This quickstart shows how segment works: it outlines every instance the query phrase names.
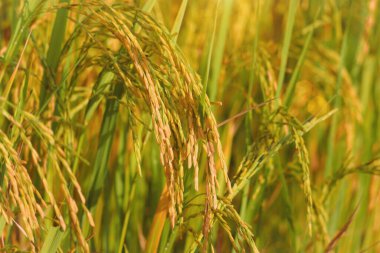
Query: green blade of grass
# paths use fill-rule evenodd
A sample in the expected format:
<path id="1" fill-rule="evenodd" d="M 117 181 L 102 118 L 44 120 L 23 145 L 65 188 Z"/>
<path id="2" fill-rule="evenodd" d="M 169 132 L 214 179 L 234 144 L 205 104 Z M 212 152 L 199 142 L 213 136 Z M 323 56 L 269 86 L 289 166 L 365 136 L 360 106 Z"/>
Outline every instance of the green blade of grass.
<path id="1" fill-rule="evenodd" d="M 95 206 L 98 199 L 101 193 L 107 174 L 107 166 L 110 154 L 115 132 L 118 113 L 119 105 L 119 101 L 123 94 L 123 84 L 118 83 L 114 89 L 113 94 L 114 97 L 107 100 L 106 107 L 99 136 L 99 142 L 93 169 L 90 177 L 90 181 L 89 188 L 87 196 L 87 206 L 89 209 Z"/>
<path id="2" fill-rule="evenodd" d="M 292 74 L 287 88 L 286 89 L 285 98 L 285 102 L 284 103 L 285 107 L 289 107 L 293 99 L 297 81 L 298 81 L 301 70 L 307 54 L 309 47 L 315 31 L 316 27 L 312 24 L 311 30 L 308 33 L 304 43 L 303 46 L 301 53 L 299 57 L 295 68 Z M 323 1 L 319 4 L 318 8 L 319 8 L 316 13 L 314 19 L 313 17 L 314 23 L 315 23 L 320 15 L 321 11 L 324 7 L 324 1 Z"/>
<path id="3" fill-rule="evenodd" d="M 147 0 L 143 7 L 142 8 L 143 11 L 149 13 L 151 12 L 153 8 L 156 3 L 156 0 Z"/>
<path id="4" fill-rule="evenodd" d="M 370 200 L 371 175 L 360 175 L 359 178 L 360 187 L 358 190 L 356 202 L 361 204 L 358 208 L 357 216 L 353 223 L 354 228 L 352 234 L 352 243 L 351 248 L 355 251 L 359 251 L 364 245 L 363 241 L 358 239 L 363 231 L 366 231 L 372 214 L 368 215 L 368 208 Z M 357 153 L 361 155 L 362 162 L 370 160 L 373 156 L 372 151 L 375 139 L 372 127 L 372 116 L 369 110 L 363 110 L 363 118 L 365 123 L 358 126 L 359 130 L 357 135 L 362 138 L 357 138 Z M 376 74 L 376 62 L 373 56 L 369 56 L 363 66 L 363 73 L 360 92 L 360 97 L 362 108 L 368 108 L 371 106 L 370 99 L 370 94 L 373 90 L 373 85 L 375 85 L 374 78 Z"/>
<path id="5" fill-rule="evenodd" d="M 293 73 L 292 74 L 289 84 L 286 90 L 285 97 L 285 101 L 284 103 L 285 107 L 289 107 L 293 99 L 297 81 L 298 81 L 299 75 L 305 59 L 306 58 L 306 54 L 309 48 L 312 37 L 313 37 L 314 29 L 312 29 L 308 34 L 303 47 L 295 68 Z"/>
<path id="6" fill-rule="evenodd" d="M 174 24 L 172 28 L 171 33 L 173 37 L 172 36 L 172 41 L 175 42 L 177 41 L 178 36 L 182 23 L 185 13 L 188 2 L 188 0 L 183 0 L 182 2 L 176 18 Z"/>
<path id="7" fill-rule="evenodd" d="M 211 101 L 214 101 L 216 99 L 218 88 L 218 84 L 222 63 L 228 31 L 230 26 L 230 21 L 233 8 L 234 0 L 222 0 L 223 11 L 221 19 L 220 27 L 218 33 L 215 46 L 215 50 L 213 53 L 212 66 L 212 70 L 210 78 L 209 91 L 209 96 Z"/>
<path id="8" fill-rule="evenodd" d="M 299 0 L 291 0 L 288 12 L 287 22 L 286 27 L 284 39 L 281 54 L 281 62 L 279 74 L 278 79 L 276 94 L 277 101 L 277 105 L 279 105 L 280 101 L 278 98 L 280 97 L 281 92 L 285 76 L 287 63 L 288 59 L 289 50 L 292 36 L 293 28 L 296 16 L 296 12 L 299 2 Z"/>
<path id="9" fill-rule="evenodd" d="M 46 101 L 49 90 L 51 90 L 48 75 L 54 77 L 57 69 L 64 39 L 68 17 L 68 8 L 62 8 L 57 10 L 57 14 L 55 19 L 50 41 L 49 48 L 46 59 L 46 64 L 49 69 L 44 71 L 43 79 L 41 88 L 40 93 L 40 107 L 44 106 Z M 60 3 L 69 3 L 69 0 L 60 0 Z"/>
<path id="10" fill-rule="evenodd" d="M 168 241 L 165 246 L 164 251 L 165 253 L 169 252 L 173 252 L 173 248 L 178 235 L 179 229 L 179 225 L 178 227 L 177 223 L 171 231 Z"/>
<path id="11" fill-rule="evenodd" d="M 50 227 L 49 229 L 43 245 L 40 252 L 43 253 L 53 253 L 57 252 L 58 249 L 63 238 L 64 232 L 60 231 L 61 230 L 57 227 Z"/>
<path id="12" fill-rule="evenodd" d="M 135 200 L 136 191 L 136 187 L 140 181 L 137 180 L 141 179 L 141 175 L 138 167 L 136 172 L 134 169 L 139 166 L 136 164 L 139 163 L 134 155 L 131 159 L 129 166 L 130 169 L 126 172 L 125 177 L 125 184 L 129 184 L 123 187 L 128 188 L 125 190 L 124 203 L 121 205 L 127 208 L 123 208 L 124 216 L 122 224 L 121 235 L 119 241 L 118 253 L 121 253 L 125 244 L 124 243 L 126 239 L 127 231 L 129 225 L 130 217 L 133 209 L 133 203 Z M 137 138 L 141 139 L 141 131 L 139 131 Z M 126 129 L 123 130 L 123 132 L 127 133 Z M 122 156 L 122 153 L 119 153 L 119 156 Z M 124 152 L 121 149 L 120 152 Z M 137 191 L 138 193 L 138 188 Z"/>
<path id="13" fill-rule="evenodd" d="M 251 67 L 249 75 L 248 86 L 248 94 L 247 107 L 250 108 L 253 104 L 253 87 L 255 80 L 256 76 L 255 74 L 258 56 L 258 47 L 260 32 L 260 28 L 261 14 L 260 9 L 261 1 L 259 0 L 256 4 L 255 17 L 256 15 L 256 25 L 255 27 L 256 31 L 256 35 L 254 39 L 252 51 L 253 53 L 253 58 Z M 247 137 L 246 142 L 250 144 L 252 140 L 251 132 L 249 128 L 252 126 L 252 120 L 253 115 L 251 110 L 248 114 L 248 115 L 246 123 L 246 127 Z"/>
<path id="14" fill-rule="evenodd" d="M 160 245 L 158 251 L 160 253 L 166 252 L 165 251 L 166 244 L 165 244 L 168 240 L 170 231 L 171 231 L 170 223 L 167 219 L 165 222 L 165 223 L 161 238 L 160 243 Z"/>
<path id="15" fill-rule="evenodd" d="M 128 199 L 127 209 L 124 215 L 123 224 L 121 232 L 121 235 L 119 240 L 119 244 L 118 253 L 121 253 L 123 248 L 125 239 L 127 234 L 127 231 L 129 223 L 131 212 L 131 205 L 134 198 L 135 193 L 136 189 L 137 177 L 137 173 L 134 177 L 133 181 L 131 186 L 130 195 Z"/>
<path id="16" fill-rule="evenodd" d="M 96 110 L 101 102 L 102 96 L 102 94 L 108 91 L 109 89 L 109 84 L 112 80 L 114 76 L 113 73 L 104 71 L 100 76 L 99 80 L 100 81 L 96 83 L 93 89 L 91 98 L 90 99 L 87 105 L 85 114 L 84 119 L 84 124 L 87 125 L 90 120 L 93 116 Z M 77 149 L 79 153 L 82 149 L 85 138 L 85 131 L 83 131 L 80 136 L 79 139 Z M 73 171 L 76 172 L 78 168 L 80 159 L 79 160 L 79 156 L 77 156 L 74 161 Z"/>
<path id="17" fill-rule="evenodd" d="M 19 4 L 19 0 L 13 0 L 12 3 L 12 11 L 11 16 L 12 14 L 11 23 L 11 30 L 12 34 L 15 32 L 17 24 L 17 17 L 18 13 L 17 12 L 17 8 L 20 3 Z"/>
<path id="18" fill-rule="evenodd" d="M 341 142 L 337 144 L 335 139 L 336 137 L 338 125 L 340 119 L 339 114 L 333 116 L 331 123 L 330 132 L 328 133 L 327 148 L 327 154 L 325 166 L 325 171 L 324 175 L 327 178 L 333 174 L 336 170 L 343 158 L 343 143 Z M 347 52 L 347 48 L 350 28 L 352 24 L 351 21 L 351 15 L 346 29 L 344 33 L 340 54 L 338 72 L 335 89 L 335 101 L 334 105 L 335 109 L 340 109 L 342 106 L 343 100 L 341 92 L 342 88 L 343 78 L 343 72 L 345 68 L 345 61 Z M 335 201 L 334 205 L 335 207 L 333 211 L 332 216 L 328 225 L 328 232 L 331 234 L 335 233 L 341 219 L 340 213 L 342 212 L 343 208 L 344 199 L 347 191 L 347 182 L 342 182 L 338 190 L 336 203 Z"/>
<path id="19" fill-rule="evenodd" d="M 203 75 L 202 76 L 203 86 L 201 96 L 202 114 L 204 114 L 204 105 L 208 87 L 209 77 L 210 73 L 211 63 L 213 52 L 215 38 L 217 22 L 218 10 L 219 4 L 219 0 L 216 4 L 214 20 L 212 30 L 211 39 L 208 45 L 207 56 L 206 70 L 205 70 Z"/>
<path id="20" fill-rule="evenodd" d="M 325 178 L 331 175 L 333 168 L 334 155 L 335 139 L 335 135 L 337 130 L 338 120 L 338 116 L 337 114 L 332 117 L 332 121 L 330 130 L 328 138 L 327 151 L 327 155 L 325 171 Z M 347 42 L 348 36 L 346 31 L 343 41 L 341 50 L 340 59 L 338 70 L 338 74 L 336 83 L 335 92 L 335 101 L 334 105 L 335 109 L 340 109 L 342 105 L 341 90 L 343 74 L 344 65 L 344 61 L 346 53 Z"/>

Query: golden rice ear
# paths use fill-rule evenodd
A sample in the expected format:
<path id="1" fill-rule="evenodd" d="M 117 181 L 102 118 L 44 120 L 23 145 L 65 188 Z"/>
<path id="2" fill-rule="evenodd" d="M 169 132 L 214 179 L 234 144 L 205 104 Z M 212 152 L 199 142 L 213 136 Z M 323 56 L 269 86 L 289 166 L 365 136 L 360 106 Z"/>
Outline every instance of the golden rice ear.
<path id="1" fill-rule="evenodd" d="M 125 9 L 103 5 L 99 2 L 96 9 L 90 4 L 85 4 L 89 11 L 81 25 L 69 41 L 70 43 L 81 34 L 88 37 L 90 52 L 92 43 L 98 48 L 99 57 L 112 60 L 114 58 L 111 51 L 99 42 L 111 35 L 119 41 L 123 53 L 118 57 L 124 61 L 130 61 L 131 67 L 129 73 L 125 72 L 124 67 L 117 61 L 112 63 L 115 77 L 120 78 L 126 88 L 126 93 L 133 96 L 127 96 L 127 106 L 132 104 L 136 105 L 128 109 L 135 110 L 136 106 L 142 102 L 137 98 L 144 98 L 146 104 L 139 108 L 148 108 L 152 118 L 153 130 L 160 149 L 160 159 L 165 171 L 170 199 L 169 213 L 172 227 L 182 206 L 183 196 L 183 179 L 180 172 L 183 165 L 183 160 L 187 158 L 192 160 L 197 176 L 198 142 L 204 140 L 207 144 L 206 151 L 209 162 L 208 172 L 212 176 L 205 178 L 211 189 L 209 199 L 212 206 L 216 207 L 216 167 L 213 155 L 218 154 L 222 163 L 226 183 L 230 190 L 230 185 L 227 173 L 227 168 L 224 161 L 216 122 L 210 108 L 210 104 L 207 97 L 202 106 L 199 101 L 201 86 L 200 79 L 191 68 L 172 42 L 170 37 L 155 21 L 145 14 L 130 7 Z M 138 25 L 141 29 L 136 33 L 129 28 L 132 24 L 131 17 L 138 15 Z M 205 112 L 205 125 L 200 124 L 201 120 L 198 114 L 201 105 Z M 147 55 L 143 50 L 146 45 L 152 48 L 152 53 Z M 97 34 L 100 30 L 104 32 L 101 39 Z M 195 175 L 195 187 L 198 188 L 198 179 Z M 70 44 L 66 44 L 65 51 L 69 50 Z M 169 64 L 164 67 L 159 66 L 163 63 Z M 187 157 L 181 157 L 184 153 Z"/>

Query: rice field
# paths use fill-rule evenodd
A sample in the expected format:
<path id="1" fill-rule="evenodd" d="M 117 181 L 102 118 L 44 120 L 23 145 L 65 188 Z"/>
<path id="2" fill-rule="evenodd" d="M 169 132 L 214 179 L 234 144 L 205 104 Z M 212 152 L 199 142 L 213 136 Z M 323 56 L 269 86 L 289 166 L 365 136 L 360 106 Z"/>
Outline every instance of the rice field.
<path id="1" fill-rule="evenodd" d="M 380 73 L 380 0 L 52 0 L 1 0 L 0 8 L 0 252 L 160 252 L 299 252 L 380 253 Z"/>

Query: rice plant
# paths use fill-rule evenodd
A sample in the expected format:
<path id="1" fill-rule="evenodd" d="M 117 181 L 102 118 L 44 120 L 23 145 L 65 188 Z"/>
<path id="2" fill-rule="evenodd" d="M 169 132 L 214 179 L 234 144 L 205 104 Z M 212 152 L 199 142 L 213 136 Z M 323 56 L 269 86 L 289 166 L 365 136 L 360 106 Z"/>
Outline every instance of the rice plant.
<path id="1" fill-rule="evenodd" d="M 0 252 L 346 252 L 380 252 L 380 210 L 378 205 L 380 190 L 380 83 L 380 2 L 376 0 L 287 1 L 181 0 L 2 0 L 0 4 L 0 186 Z"/>

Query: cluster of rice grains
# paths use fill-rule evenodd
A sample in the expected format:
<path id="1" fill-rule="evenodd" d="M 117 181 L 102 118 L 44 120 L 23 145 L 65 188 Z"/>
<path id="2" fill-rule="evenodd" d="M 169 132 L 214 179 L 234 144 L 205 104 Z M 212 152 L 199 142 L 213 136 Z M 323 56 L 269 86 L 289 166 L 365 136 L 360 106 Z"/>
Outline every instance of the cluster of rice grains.
<path id="1" fill-rule="evenodd" d="M 5 172 L 3 176 L 3 188 L 7 191 L 1 190 L 1 198 L 0 213 L 5 219 L 6 223 L 10 225 L 14 223 L 30 242 L 31 249 L 35 250 L 35 237 L 41 232 L 40 229 L 44 227 L 40 222 L 38 217 L 43 218 L 47 215 L 48 210 L 48 206 L 52 206 L 56 219 L 56 223 L 64 230 L 66 230 L 68 221 L 64 219 L 62 212 L 62 208 L 53 192 L 52 188 L 54 184 L 62 193 L 68 208 L 70 215 L 70 222 L 81 246 L 85 251 L 89 251 L 88 245 L 82 233 L 77 215 L 78 211 L 78 203 L 82 207 L 91 225 L 94 226 L 94 222 L 91 214 L 85 206 L 85 200 L 81 188 L 68 163 L 64 152 L 60 144 L 54 139 L 54 135 L 51 129 L 40 122 L 38 118 L 21 108 L 2 100 L 2 106 L 7 106 L 11 111 L 14 110 L 14 116 L 10 115 L 3 107 L 2 114 L 9 122 L 13 127 L 9 137 L 1 130 L 0 135 L 1 141 L 0 145 L 1 157 L 4 162 Z M 33 182 L 29 173 L 34 170 L 36 170 L 41 181 L 44 193 L 40 193 Z M 55 169 L 49 173 L 55 174 L 56 178 L 53 182 L 48 183 L 46 167 Z M 76 193 L 79 197 L 79 201 L 74 200 L 70 184 L 72 185 Z M 31 138 L 31 133 L 35 133 L 39 137 L 38 141 Z M 49 205 L 44 201 L 43 195 L 46 194 Z M 30 156 L 31 163 L 26 163 Z M 15 220 L 21 220 L 20 224 Z M 16 146 L 11 143 L 17 143 Z"/>
<path id="2" fill-rule="evenodd" d="M 81 41 L 83 64 L 79 64 L 74 73 L 82 73 L 83 69 L 95 64 L 114 74 L 112 85 L 120 82 L 124 84 L 125 102 L 132 118 L 130 128 L 135 131 L 135 122 L 142 122 L 138 115 L 148 111 L 151 115 L 153 130 L 160 149 L 160 159 L 165 171 L 169 196 L 169 214 L 171 225 L 175 226 L 178 216 L 182 212 L 184 187 L 184 167 L 194 168 L 194 188 L 199 191 L 199 147 L 203 148 L 207 156 L 208 166 L 205 171 L 206 177 L 206 195 L 203 233 L 207 236 L 211 227 L 210 222 L 213 210 L 217 209 L 217 167 L 215 159 L 218 155 L 228 189 L 231 188 L 227 173 L 227 168 L 224 160 L 216 122 L 207 97 L 202 105 L 200 97 L 202 87 L 198 76 L 185 61 L 166 31 L 149 16 L 130 6 L 121 5 L 109 6 L 96 1 L 89 4 L 85 4 L 78 8 L 74 5 L 67 6 L 73 12 L 77 12 L 84 16 L 82 22 L 66 44 L 64 52 L 68 52 L 76 40 Z M 137 160 L 141 161 L 140 149 L 137 144 L 135 151 Z M 111 39 L 113 44 L 111 48 L 102 42 Z"/>

